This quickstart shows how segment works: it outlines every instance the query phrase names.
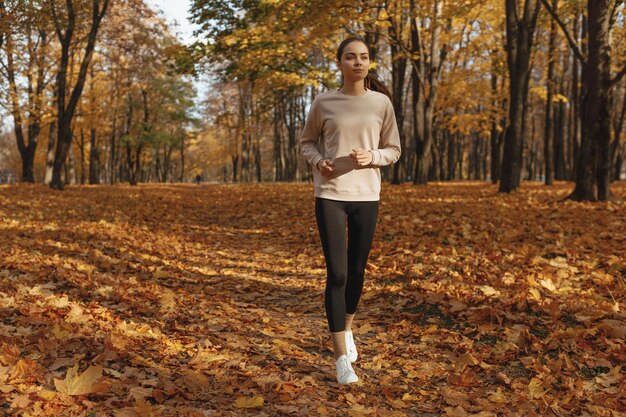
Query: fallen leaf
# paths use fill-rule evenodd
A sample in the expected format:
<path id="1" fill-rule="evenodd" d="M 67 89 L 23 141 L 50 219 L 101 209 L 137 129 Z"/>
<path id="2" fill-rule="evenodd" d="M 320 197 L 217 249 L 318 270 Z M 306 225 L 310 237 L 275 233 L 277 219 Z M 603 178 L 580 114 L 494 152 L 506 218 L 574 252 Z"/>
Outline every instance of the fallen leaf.
<path id="1" fill-rule="evenodd" d="M 54 378 L 54 383 L 57 391 L 69 395 L 85 395 L 93 392 L 94 385 L 98 379 L 102 376 L 102 366 L 98 365 L 94 366 L 92 365 L 79 376 L 77 375 L 78 369 L 78 363 L 76 363 L 74 367 L 68 369 L 65 379 L 61 380 Z"/>

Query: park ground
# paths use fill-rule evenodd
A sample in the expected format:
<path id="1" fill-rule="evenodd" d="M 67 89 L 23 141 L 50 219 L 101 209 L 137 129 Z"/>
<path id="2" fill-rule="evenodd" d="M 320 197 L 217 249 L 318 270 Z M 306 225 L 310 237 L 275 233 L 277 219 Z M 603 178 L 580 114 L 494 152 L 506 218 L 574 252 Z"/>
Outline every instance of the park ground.
<path id="1" fill-rule="evenodd" d="M 335 380 L 333 356 L 323 305 L 325 266 L 316 229 L 312 184 L 154 184 L 102 186 L 68 186 L 61 193 L 42 185 L 0 186 L 0 415 L 23 416 L 318 416 L 626 416 L 626 203 L 626 182 L 613 184 L 617 202 L 583 203 L 564 201 L 573 184 L 559 183 L 552 187 L 528 182 L 511 195 L 498 194 L 496 185 L 483 182 L 383 185 L 378 225 L 367 268 L 365 287 L 353 326 L 360 359 L 354 364 L 360 382 L 342 387 Z"/>

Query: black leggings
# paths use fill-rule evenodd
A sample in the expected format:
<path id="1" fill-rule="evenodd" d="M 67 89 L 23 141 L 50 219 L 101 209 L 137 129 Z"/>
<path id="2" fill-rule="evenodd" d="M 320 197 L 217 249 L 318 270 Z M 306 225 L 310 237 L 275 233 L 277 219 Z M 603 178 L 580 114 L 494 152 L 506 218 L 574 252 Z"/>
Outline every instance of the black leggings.
<path id="1" fill-rule="evenodd" d="M 338 201 L 315 197 L 315 210 L 317 223 L 327 267 L 327 276 L 325 294 L 325 306 L 329 329 L 333 332 L 345 331 L 345 314 L 355 314 L 363 287 L 365 268 L 375 231 L 378 211 L 378 201 Z M 348 242 L 346 251 L 346 219 L 348 227 Z"/>

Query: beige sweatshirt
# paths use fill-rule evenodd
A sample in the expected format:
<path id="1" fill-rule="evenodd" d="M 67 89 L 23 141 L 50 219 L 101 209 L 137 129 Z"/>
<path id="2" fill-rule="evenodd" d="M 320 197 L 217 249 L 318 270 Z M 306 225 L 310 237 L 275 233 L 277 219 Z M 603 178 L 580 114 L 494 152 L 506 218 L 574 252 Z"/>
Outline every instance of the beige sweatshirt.
<path id="1" fill-rule="evenodd" d="M 401 149 L 397 125 L 392 103 L 386 95 L 370 90 L 358 96 L 346 95 L 335 89 L 320 94 L 315 97 L 308 114 L 304 128 L 299 141 L 301 154 L 313 166 L 315 197 L 347 201 L 379 201 L 381 183 L 380 166 L 388 165 L 397 161 L 401 153 Z M 372 151 L 373 160 L 370 165 L 358 167 L 349 155 L 354 147 Z M 322 175 L 317 168 L 317 162 L 326 158 L 333 160 L 335 164 L 332 176 L 328 177 Z"/>

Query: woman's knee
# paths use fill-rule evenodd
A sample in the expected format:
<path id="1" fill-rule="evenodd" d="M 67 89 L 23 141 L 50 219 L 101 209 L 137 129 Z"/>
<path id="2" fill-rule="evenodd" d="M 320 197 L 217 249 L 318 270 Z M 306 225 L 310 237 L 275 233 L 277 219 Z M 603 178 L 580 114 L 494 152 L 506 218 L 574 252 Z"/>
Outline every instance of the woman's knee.
<path id="1" fill-rule="evenodd" d="M 347 273 L 342 271 L 332 271 L 328 273 L 327 280 L 327 284 L 328 286 L 337 288 L 338 287 L 345 287 L 345 286 L 347 282 Z"/>

